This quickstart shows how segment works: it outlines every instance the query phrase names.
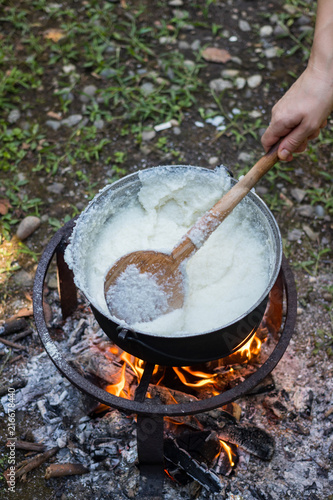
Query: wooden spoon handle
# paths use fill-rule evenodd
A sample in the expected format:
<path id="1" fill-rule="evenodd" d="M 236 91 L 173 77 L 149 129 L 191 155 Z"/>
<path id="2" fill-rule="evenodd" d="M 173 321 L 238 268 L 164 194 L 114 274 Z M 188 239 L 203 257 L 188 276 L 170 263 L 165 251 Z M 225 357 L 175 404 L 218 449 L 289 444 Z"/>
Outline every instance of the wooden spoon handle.
<path id="1" fill-rule="evenodd" d="M 211 234 L 249 192 L 264 175 L 274 166 L 278 159 L 278 148 L 281 141 L 279 141 L 248 171 L 246 175 L 233 186 L 210 210 L 203 215 L 185 235 L 180 242 L 172 251 L 171 255 L 179 264 L 201 247 Z"/>

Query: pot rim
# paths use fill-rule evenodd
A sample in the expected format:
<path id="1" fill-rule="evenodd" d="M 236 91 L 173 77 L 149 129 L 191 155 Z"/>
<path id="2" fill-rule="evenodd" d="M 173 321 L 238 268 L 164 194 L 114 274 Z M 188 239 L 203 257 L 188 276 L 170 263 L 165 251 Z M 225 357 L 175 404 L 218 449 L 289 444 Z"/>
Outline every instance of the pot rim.
<path id="1" fill-rule="evenodd" d="M 198 337 L 223 330 L 241 321 L 254 311 L 266 298 L 273 286 L 277 278 L 281 268 L 283 251 L 281 234 L 277 223 L 272 213 L 266 204 L 252 189 L 247 195 L 251 200 L 267 219 L 276 243 L 276 258 L 273 264 L 271 276 L 265 289 L 256 302 L 245 312 L 233 320 L 214 329 L 203 331 L 196 333 L 177 332 L 176 334 L 172 335 L 155 334 L 150 332 L 140 330 L 138 327 L 134 329 L 124 321 L 120 320 L 116 317 L 111 315 L 107 316 L 103 310 L 88 297 L 86 293 L 79 287 L 82 293 L 98 312 L 108 319 L 116 324 L 119 331 L 123 329 L 133 333 L 142 336 L 165 339 L 173 340 L 179 338 L 187 338 Z M 86 208 L 82 213 L 84 213 L 97 203 L 99 199 L 105 196 L 108 191 L 121 186 L 134 178 L 138 178 L 140 174 L 143 175 L 147 172 L 162 168 L 165 169 L 194 169 L 212 173 L 216 170 L 198 166 L 180 164 L 178 165 L 161 165 L 140 170 L 127 175 L 111 184 L 109 184 L 100 190 L 98 194 L 91 200 Z M 224 165 L 221 165 L 216 168 L 225 168 L 230 176 L 230 181 L 234 184 L 238 182 Z M 78 218 L 72 232 L 71 239 L 73 238 L 78 222 L 80 218 Z"/>

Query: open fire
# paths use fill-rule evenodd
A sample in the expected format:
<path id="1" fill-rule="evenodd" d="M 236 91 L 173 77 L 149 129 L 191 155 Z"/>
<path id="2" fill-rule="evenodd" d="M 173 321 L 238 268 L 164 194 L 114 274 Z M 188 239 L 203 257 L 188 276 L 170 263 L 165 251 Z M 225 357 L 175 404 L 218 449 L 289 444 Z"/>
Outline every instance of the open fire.
<path id="1" fill-rule="evenodd" d="M 254 336 L 241 348 L 227 358 L 193 367 L 164 367 L 155 365 L 151 379 L 150 387 L 147 392 L 147 398 L 158 397 L 165 402 L 177 403 L 194 397 L 200 399 L 217 395 L 223 390 L 227 389 L 238 383 L 260 362 L 261 352 L 261 347 L 268 339 L 268 329 L 263 327 L 258 329 Z M 175 439 L 182 442 L 181 434 L 188 432 L 190 428 L 196 434 L 206 432 L 204 441 L 199 444 L 197 451 L 193 445 L 193 438 L 186 451 L 194 458 L 199 454 L 204 462 L 219 473 L 229 475 L 238 462 L 237 445 L 229 443 L 219 437 L 217 432 L 205 429 L 205 424 L 196 419 L 195 425 L 188 419 L 184 423 L 181 419 L 165 417 L 166 427 L 165 432 L 168 437 L 170 447 L 170 439 Z M 102 379 L 106 379 L 110 382 L 105 385 L 104 389 L 114 395 L 127 399 L 133 399 L 144 372 L 145 362 L 113 345 L 102 348 L 91 345 L 94 355 L 100 359 L 104 357 L 108 362 L 98 363 L 99 369 L 98 374 L 94 373 L 90 364 L 90 372 Z M 239 405 L 231 404 L 221 410 L 237 422 L 240 418 L 241 411 Z M 179 469 L 175 470 L 171 463 L 165 470 L 166 474 L 173 479 L 179 477 Z M 109 410 L 106 405 L 100 404 L 96 411 L 101 412 Z M 180 447 L 185 446 L 183 442 Z"/>

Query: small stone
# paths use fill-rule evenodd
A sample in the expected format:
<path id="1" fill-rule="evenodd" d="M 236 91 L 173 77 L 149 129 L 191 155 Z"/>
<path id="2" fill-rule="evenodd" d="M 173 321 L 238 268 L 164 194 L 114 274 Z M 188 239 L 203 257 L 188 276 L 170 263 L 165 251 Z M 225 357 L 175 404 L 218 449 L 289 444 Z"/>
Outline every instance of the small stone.
<path id="1" fill-rule="evenodd" d="M 15 123 L 20 119 L 21 115 L 20 111 L 17 109 L 12 109 L 9 114 L 8 117 L 8 121 L 10 124 L 14 124 Z"/>
<path id="2" fill-rule="evenodd" d="M 236 87 L 239 90 L 243 89 L 245 87 L 246 83 L 246 79 L 242 77 L 237 77 L 235 81 Z"/>
<path id="3" fill-rule="evenodd" d="M 332 302 L 333 300 L 333 295 L 329 292 L 324 292 L 322 295 L 323 299 L 329 302 Z"/>
<path id="4" fill-rule="evenodd" d="M 194 61 L 188 59 L 183 61 L 185 62 L 183 63 L 186 68 L 190 70 L 194 69 L 196 65 Z"/>
<path id="5" fill-rule="evenodd" d="M 299 215 L 305 217 L 309 217 L 309 218 L 313 216 L 314 212 L 314 208 L 310 205 L 303 205 L 298 208 L 297 211 Z"/>
<path id="6" fill-rule="evenodd" d="M 83 118 L 82 115 L 78 114 L 74 114 L 72 115 L 71 115 L 67 118 L 62 120 L 61 123 L 63 125 L 70 127 L 72 127 L 78 124 L 82 119 Z"/>
<path id="7" fill-rule="evenodd" d="M 191 45 L 191 49 L 194 51 L 196 51 L 200 49 L 201 45 L 201 41 L 199 40 L 194 40 Z"/>
<path id="8" fill-rule="evenodd" d="M 241 152 L 238 156 L 238 160 L 242 162 L 247 163 L 251 162 L 252 158 L 252 154 L 251 153 Z"/>
<path id="9" fill-rule="evenodd" d="M 178 45 L 179 49 L 182 50 L 186 50 L 190 49 L 190 44 L 188 42 L 184 41 L 180 41 Z"/>
<path id="10" fill-rule="evenodd" d="M 289 32 L 288 28 L 284 25 L 280 25 L 279 23 L 274 29 L 274 34 L 276 37 L 283 36 L 284 36 L 289 33 Z"/>
<path id="11" fill-rule="evenodd" d="M 301 230 L 297 229 L 292 229 L 294 230 L 289 231 L 287 237 L 288 241 L 296 241 L 301 240 L 302 234 L 303 234 Z"/>
<path id="12" fill-rule="evenodd" d="M 218 165 L 220 161 L 219 158 L 214 156 L 215 157 L 210 157 L 208 161 L 209 165 L 214 166 Z"/>
<path id="13" fill-rule="evenodd" d="M 271 48 L 267 48 L 264 52 L 265 56 L 269 59 L 273 58 L 277 56 L 277 48 L 275 47 L 269 47 Z"/>
<path id="14" fill-rule="evenodd" d="M 273 33 L 273 27 L 270 25 L 265 25 L 260 28 L 260 36 L 263 37 L 268 37 L 272 35 Z"/>
<path id="15" fill-rule="evenodd" d="M 320 205 L 316 205 L 314 209 L 316 215 L 321 218 L 325 216 L 325 209 Z"/>
<path id="16" fill-rule="evenodd" d="M 219 78 L 211 81 L 209 84 L 210 89 L 215 91 L 218 92 L 222 92 L 227 89 L 229 89 L 233 87 L 232 82 L 228 81 L 230 80 L 225 80 L 221 78 Z"/>
<path id="17" fill-rule="evenodd" d="M 47 186 L 46 190 L 49 192 L 56 194 L 61 194 L 61 193 L 64 189 L 65 188 L 64 184 L 55 182 L 56 183 L 50 184 L 52 185 Z"/>
<path id="18" fill-rule="evenodd" d="M 247 83 L 248 85 L 251 89 L 259 87 L 262 82 L 262 76 L 258 74 L 250 76 L 247 80 Z"/>
<path id="19" fill-rule="evenodd" d="M 239 75 L 239 70 L 233 69 L 226 69 L 221 72 L 221 76 L 225 78 L 234 78 Z"/>
<path id="20" fill-rule="evenodd" d="M 116 75 L 117 71 L 111 68 L 106 68 L 101 71 L 100 76 L 104 78 L 110 78 L 115 75 Z"/>
<path id="21" fill-rule="evenodd" d="M 53 289 L 57 289 L 58 287 L 58 281 L 56 276 L 54 275 L 48 279 L 47 284 L 48 288 Z"/>
<path id="22" fill-rule="evenodd" d="M 217 115 L 211 118 L 206 119 L 206 123 L 210 124 L 216 127 L 220 126 L 220 125 L 224 124 L 225 120 L 225 117 L 221 115 Z"/>
<path id="23" fill-rule="evenodd" d="M 73 72 L 77 69 L 76 68 L 73 64 L 66 64 L 68 65 L 64 65 L 62 69 L 65 74 L 68 74 Z"/>
<path id="24" fill-rule="evenodd" d="M 245 20 L 240 20 L 238 24 L 239 27 L 241 31 L 246 32 L 252 31 L 249 23 Z"/>
<path id="25" fill-rule="evenodd" d="M 269 190 L 267 190 L 269 189 L 263 186 L 259 186 L 257 187 L 256 188 L 256 192 L 259 196 L 263 196 L 267 194 Z"/>
<path id="26" fill-rule="evenodd" d="M 27 289 L 31 287 L 33 283 L 33 276 L 26 271 L 22 269 L 15 273 L 14 278 L 14 282 L 19 286 Z"/>
<path id="27" fill-rule="evenodd" d="M 45 122 L 47 126 L 51 128 L 55 131 L 56 131 L 60 128 L 61 124 L 61 122 L 60 121 L 52 120 L 48 120 Z"/>
<path id="28" fill-rule="evenodd" d="M 150 82 L 144 82 L 140 87 L 140 89 L 143 94 L 143 95 L 147 96 L 151 94 L 155 91 L 155 86 Z"/>
<path id="29" fill-rule="evenodd" d="M 308 16 L 304 15 L 302 15 L 296 20 L 296 24 L 300 26 L 309 25 L 311 24 L 311 20 Z"/>
<path id="30" fill-rule="evenodd" d="M 94 121 L 93 125 L 99 130 L 103 129 L 105 124 L 104 120 L 102 119 L 98 119 Z"/>
<path id="31" fill-rule="evenodd" d="M 71 93 L 70 88 L 66 87 L 67 88 L 63 88 L 60 96 L 63 101 L 68 101 L 72 102 L 74 100 L 74 96 L 72 92 Z"/>
<path id="32" fill-rule="evenodd" d="M 79 98 L 81 102 L 86 103 L 92 100 L 96 93 L 97 89 L 98 88 L 94 85 L 88 85 L 83 88 L 82 93 Z"/>
<path id="33" fill-rule="evenodd" d="M 249 113 L 249 117 L 254 119 L 261 118 L 263 113 L 258 110 L 254 110 L 250 112 Z"/>
<path id="34" fill-rule="evenodd" d="M 170 0 L 168 3 L 169 6 L 178 7 L 182 6 L 183 4 L 183 0 Z"/>
<path id="35" fill-rule="evenodd" d="M 161 45 L 174 44 L 176 43 L 176 39 L 174 37 L 170 36 L 163 36 L 159 38 L 159 42 Z"/>
<path id="36" fill-rule="evenodd" d="M 22 241 L 26 239 L 40 226 L 41 222 L 39 218 L 35 216 L 26 216 L 20 223 L 17 229 L 16 236 Z"/>
<path id="37" fill-rule="evenodd" d="M 295 188 L 291 189 L 291 194 L 294 199 L 299 203 L 301 203 L 305 197 L 306 195 L 306 191 L 300 188 Z"/>
<path id="38" fill-rule="evenodd" d="M 311 241 L 316 241 L 318 239 L 319 233 L 314 232 L 308 225 L 304 224 L 303 223 L 302 227 L 304 231 Z"/>
<path id="39" fill-rule="evenodd" d="M 153 139 L 156 135 L 156 132 L 153 130 L 142 131 L 142 136 L 141 136 L 143 141 L 149 141 Z"/>

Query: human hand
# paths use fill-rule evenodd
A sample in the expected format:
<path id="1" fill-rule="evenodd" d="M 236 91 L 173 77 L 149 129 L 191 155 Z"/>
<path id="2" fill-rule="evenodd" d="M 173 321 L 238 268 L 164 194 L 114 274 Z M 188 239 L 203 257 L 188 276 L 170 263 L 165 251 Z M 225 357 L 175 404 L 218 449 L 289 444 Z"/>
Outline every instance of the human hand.
<path id="1" fill-rule="evenodd" d="M 321 128 L 326 127 L 328 117 L 333 108 L 333 82 L 324 73 L 309 65 L 303 73 L 286 93 L 275 105 L 272 109 L 272 114 L 271 121 L 261 140 L 263 146 L 266 152 L 281 138 L 284 138 L 279 146 L 278 153 L 280 160 L 289 161 L 293 159 L 293 153 L 299 153 L 304 151 L 307 147 L 308 140 L 318 137 Z"/>

